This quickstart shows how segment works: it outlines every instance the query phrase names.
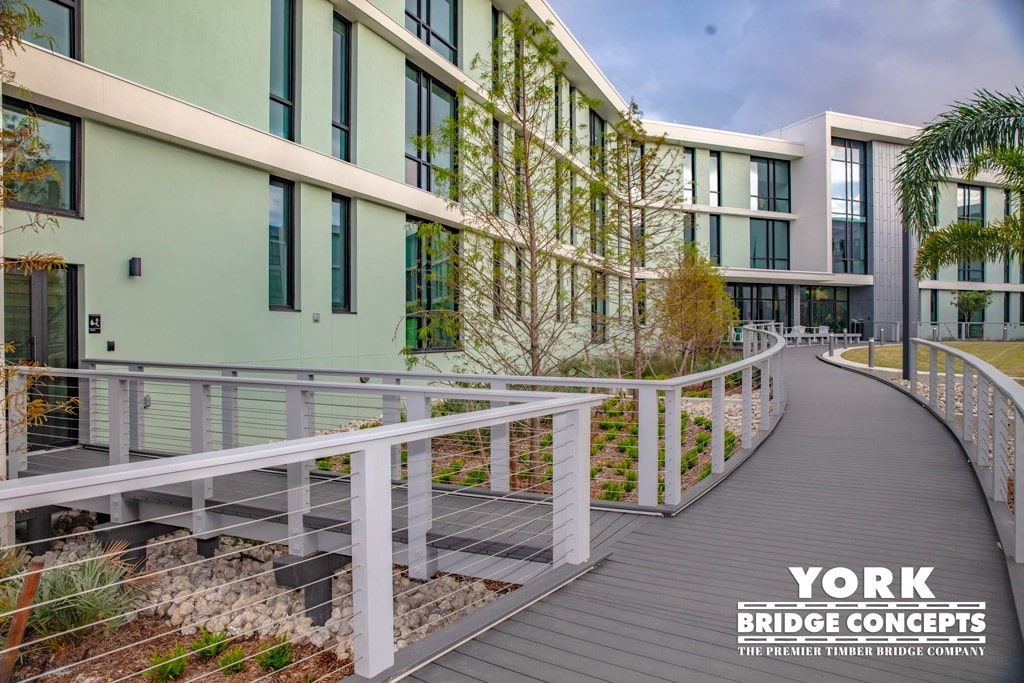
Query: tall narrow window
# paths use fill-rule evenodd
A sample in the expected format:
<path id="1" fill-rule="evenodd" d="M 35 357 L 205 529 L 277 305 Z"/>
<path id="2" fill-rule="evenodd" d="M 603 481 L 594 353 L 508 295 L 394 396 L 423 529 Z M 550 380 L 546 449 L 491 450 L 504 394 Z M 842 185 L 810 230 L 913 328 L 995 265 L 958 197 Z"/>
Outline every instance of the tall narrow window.
<path id="1" fill-rule="evenodd" d="M 597 343 L 603 343 L 607 341 L 607 301 L 608 279 L 607 274 L 593 271 L 591 275 L 591 322 L 592 342 Z"/>
<path id="2" fill-rule="evenodd" d="M 721 159 L 720 152 L 712 150 L 709 154 L 709 206 L 721 206 L 721 199 L 720 195 L 721 191 Z"/>
<path id="3" fill-rule="evenodd" d="M 938 324 L 938 290 L 932 289 L 930 292 L 930 320 L 931 324 Z"/>
<path id="4" fill-rule="evenodd" d="M 577 114 L 576 110 L 577 106 L 577 99 L 576 88 L 570 84 L 569 91 L 569 139 L 570 149 L 574 149 L 577 142 Z"/>
<path id="5" fill-rule="evenodd" d="M 456 314 L 458 307 L 457 293 L 453 286 L 454 273 L 452 259 L 458 247 L 458 232 L 449 228 L 435 230 L 424 227 L 421 221 L 407 217 L 406 229 L 406 347 L 419 351 L 450 350 L 458 347 L 458 332 Z"/>
<path id="6" fill-rule="evenodd" d="M 682 158 L 683 168 L 683 172 L 682 176 L 683 182 L 683 203 L 693 203 L 695 200 L 695 176 L 694 172 L 695 166 L 695 151 L 690 148 L 685 148 Z"/>
<path id="7" fill-rule="evenodd" d="M 294 309 L 294 250 L 293 199 L 294 185 L 289 181 L 271 177 L 269 190 L 269 304 L 271 309 Z"/>
<path id="8" fill-rule="evenodd" d="M 271 0 L 270 80 L 270 118 L 269 129 L 270 133 L 290 140 L 294 138 L 294 0 Z"/>
<path id="9" fill-rule="evenodd" d="M 789 249 L 789 222 L 759 219 L 750 219 L 750 266 L 754 268 L 775 269 L 786 270 L 790 268 Z"/>
<path id="10" fill-rule="evenodd" d="M 756 210 L 790 212 L 790 172 L 789 161 L 763 158 L 751 158 L 750 166 L 751 184 L 751 201 L 750 208 Z"/>
<path id="11" fill-rule="evenodd" d="M 1004 323 L 1011 323 L 1011 313 L 1010 292 L 1003 292 L 1004 306 Z"/>
<path id="12" fill-rule="evenodd" d="M 598 171 L 603 171 L 605 159 L 605 149 L 606 127 L 604 119 L 595 111 L 591 108 L 590 113 L 590 142 L 591 166 Z"/>
<path id="13" fill-rule="evenodd" d="M 446 119 L 456 119 L 456 94 L 412 65 L 406 65 L 405 133 L 406 137 L 406 183 L 447 197 L 450 189 L 439 184 L 433 173 L 433 167 L 452 169 L 454 161 L 452 151 L 439 146 L 433 149 L 417 146 L 414 140 L 417 136 L 422 137 L 439 130 Z"/>
<path id="14" fill-rule="evenodd" d="M 791 285 L 769 285 L 727 284 L 726 289 L 732 298 L 739 312 L 741 321 L 775 321 L 787 326 L 791 325 Z"/>
<path id="15" fill-rule="evenodd" d="M 351 27 L 349 22 L 334 14 L 333 25 L 333 82 L 332 105 L 332 155 L 346 161 L 350 160 L 350 119 L 351 73 L 350 69 L 351 47 Z"/>
<path id="16" fill-rule="evenodd" d="M 982 187 L 962 184 L 957 184 L 957 221 L 968 222 L 981 225 L 985 222 L 984 198 L 984 191 Z M 979 282 L 985 282 L 985 261 L 970 261 L 960 263 L 958 270 L 958 281 Z"/>
<path id="17" fill-rule="evenodd" d="M 337 313 L 349 312 L 353 310 L 352 301 L 351 240 L 350 200 L 345 197 L 335 195 L 332 199 L 332 224 L 331 243 L 332 265 L 332 310 Z"/>
<path id="18" fill-rule="evenodd" d="M 405 26 L 416 36 L 453 64 L 457 63 L 457 0 L 405 0 Z"/>
<path id="19" fill-rule="evenodd" d="M 81 164 L 79 149 L 80 123 L 78 119 L 61 113 L 6 97 L 3 101 L 3 128 L 12 138 L 20 138 L 34 131 L 47 146 L 46 157 L 28 160 L 18 166 L 26 173 L 22 181 L 9 176 L 5 180 L 8 206 L 61 215 L 81 216 L 80 198 Z"/>
<path id="20" fill-rule="evenodd" d="M 54 51 L 59 54 L 77 59 L 81 58 L 79 43 L 80 0 L 26 0 L 26 4 L 35 10 L 41 21 L 40 25 L 22 36 L 23 40 Z"/>
<path id="21" fill-rule="evenodd" d="M 867 272 L 867 234 L 866 144 L 862 142 L 838 138 L 832 139 L 830 160 L 833 272 L 863 274 Z"/>
<path id="22" fill-rule="evenodd" d="M 710 259 L 714 265 L 721 265 L 721 217 L 718 215 L 709 215 L 709 227 L 710 231 L 709 242 L 709 255 Z"/>
<path id="23" fill-rule="evenodd" d="M 696 242 L 696 237 L 695 216 L 692 214 L 685 214 L 683 220 L 683 229 L 684 245 L 688 246 Z"/>

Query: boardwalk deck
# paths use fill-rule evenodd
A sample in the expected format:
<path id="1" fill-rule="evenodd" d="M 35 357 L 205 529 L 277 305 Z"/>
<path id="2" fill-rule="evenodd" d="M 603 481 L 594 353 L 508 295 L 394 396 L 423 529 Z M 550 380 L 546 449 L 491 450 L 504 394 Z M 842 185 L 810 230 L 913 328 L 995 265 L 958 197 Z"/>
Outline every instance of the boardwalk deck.
<path id="1" fill-rule="evenodd" d="M 737 682 L 836 681 L 1024 681 L 1024 657 L 1003 554 L 980 489 L 958 444 L 922 406 L 879 382 L 819 363 L 810 350 L 787 350 L 786 371 L 789 405 L 785 419 L 756 455 L 717 488 L 674 519 L 645 519 L 611 545 L 613 555 L 593 571 L 413 674 L 409 680 L 433 683 L 548 681 L 552 682 L 733 681 Z M 985 654 L 977 656 L 742 656 L 737 649 L 737 602 L 798 600 L 789 566 L 935 567 L 927 584 L 939 601 L 985 602 Z M 817 586 L 814 599 L 825 599 Z"/>

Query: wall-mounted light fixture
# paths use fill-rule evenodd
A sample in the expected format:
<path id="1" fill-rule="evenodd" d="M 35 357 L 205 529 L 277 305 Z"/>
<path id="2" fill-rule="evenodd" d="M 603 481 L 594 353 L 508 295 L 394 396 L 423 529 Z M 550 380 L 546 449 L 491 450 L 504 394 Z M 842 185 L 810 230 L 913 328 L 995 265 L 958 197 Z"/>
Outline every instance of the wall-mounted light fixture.
<path id="1" fill-rule="evenodd" d="M 129 277 L 142 277 L 142 261 L 141 257 L 131 257 L 129 260 Z"/>

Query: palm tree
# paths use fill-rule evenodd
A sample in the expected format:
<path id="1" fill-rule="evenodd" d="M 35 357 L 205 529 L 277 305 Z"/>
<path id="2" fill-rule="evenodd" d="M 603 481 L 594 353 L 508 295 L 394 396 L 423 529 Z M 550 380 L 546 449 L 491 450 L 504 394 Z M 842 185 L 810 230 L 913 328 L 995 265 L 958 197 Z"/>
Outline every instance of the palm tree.
<path id="1" fill-rule="evenodd" d="M 914 275 L 935 272 L 939 266 L 975 260 L 1024 257 L 1024 232 L 1019 200 L 1017 212 L 984 226 L 964 220 L 941 228 L 934 227 L 937 184 L 955 171 L 962 173 L 969 183 L 982 170 L 994 172 L 1005 187 L 1021 198 L 1024 193 L 1024 92 L 1018 87 L 1016 93 L 1006 94 L 978 90 L 973 100 L 955 103 L 952 109 L 924 128 L 902 152 L 896 175 L 896 193 L 903 209 L 905 227 L 915 232 L 921 239 Z"/>

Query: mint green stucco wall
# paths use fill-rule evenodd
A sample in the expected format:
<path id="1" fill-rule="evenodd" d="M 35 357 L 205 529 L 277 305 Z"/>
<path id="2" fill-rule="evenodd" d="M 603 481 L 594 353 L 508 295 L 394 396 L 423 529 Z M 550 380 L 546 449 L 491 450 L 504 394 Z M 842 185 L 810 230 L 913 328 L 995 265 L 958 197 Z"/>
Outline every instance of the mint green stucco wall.
<path id="1" fill-rule="evenodd" d="M 270 2 L 247 0 L 130 0 L 88 0 L 83 3 L 83 62 L 263 130 L 268 127 Z"/>

